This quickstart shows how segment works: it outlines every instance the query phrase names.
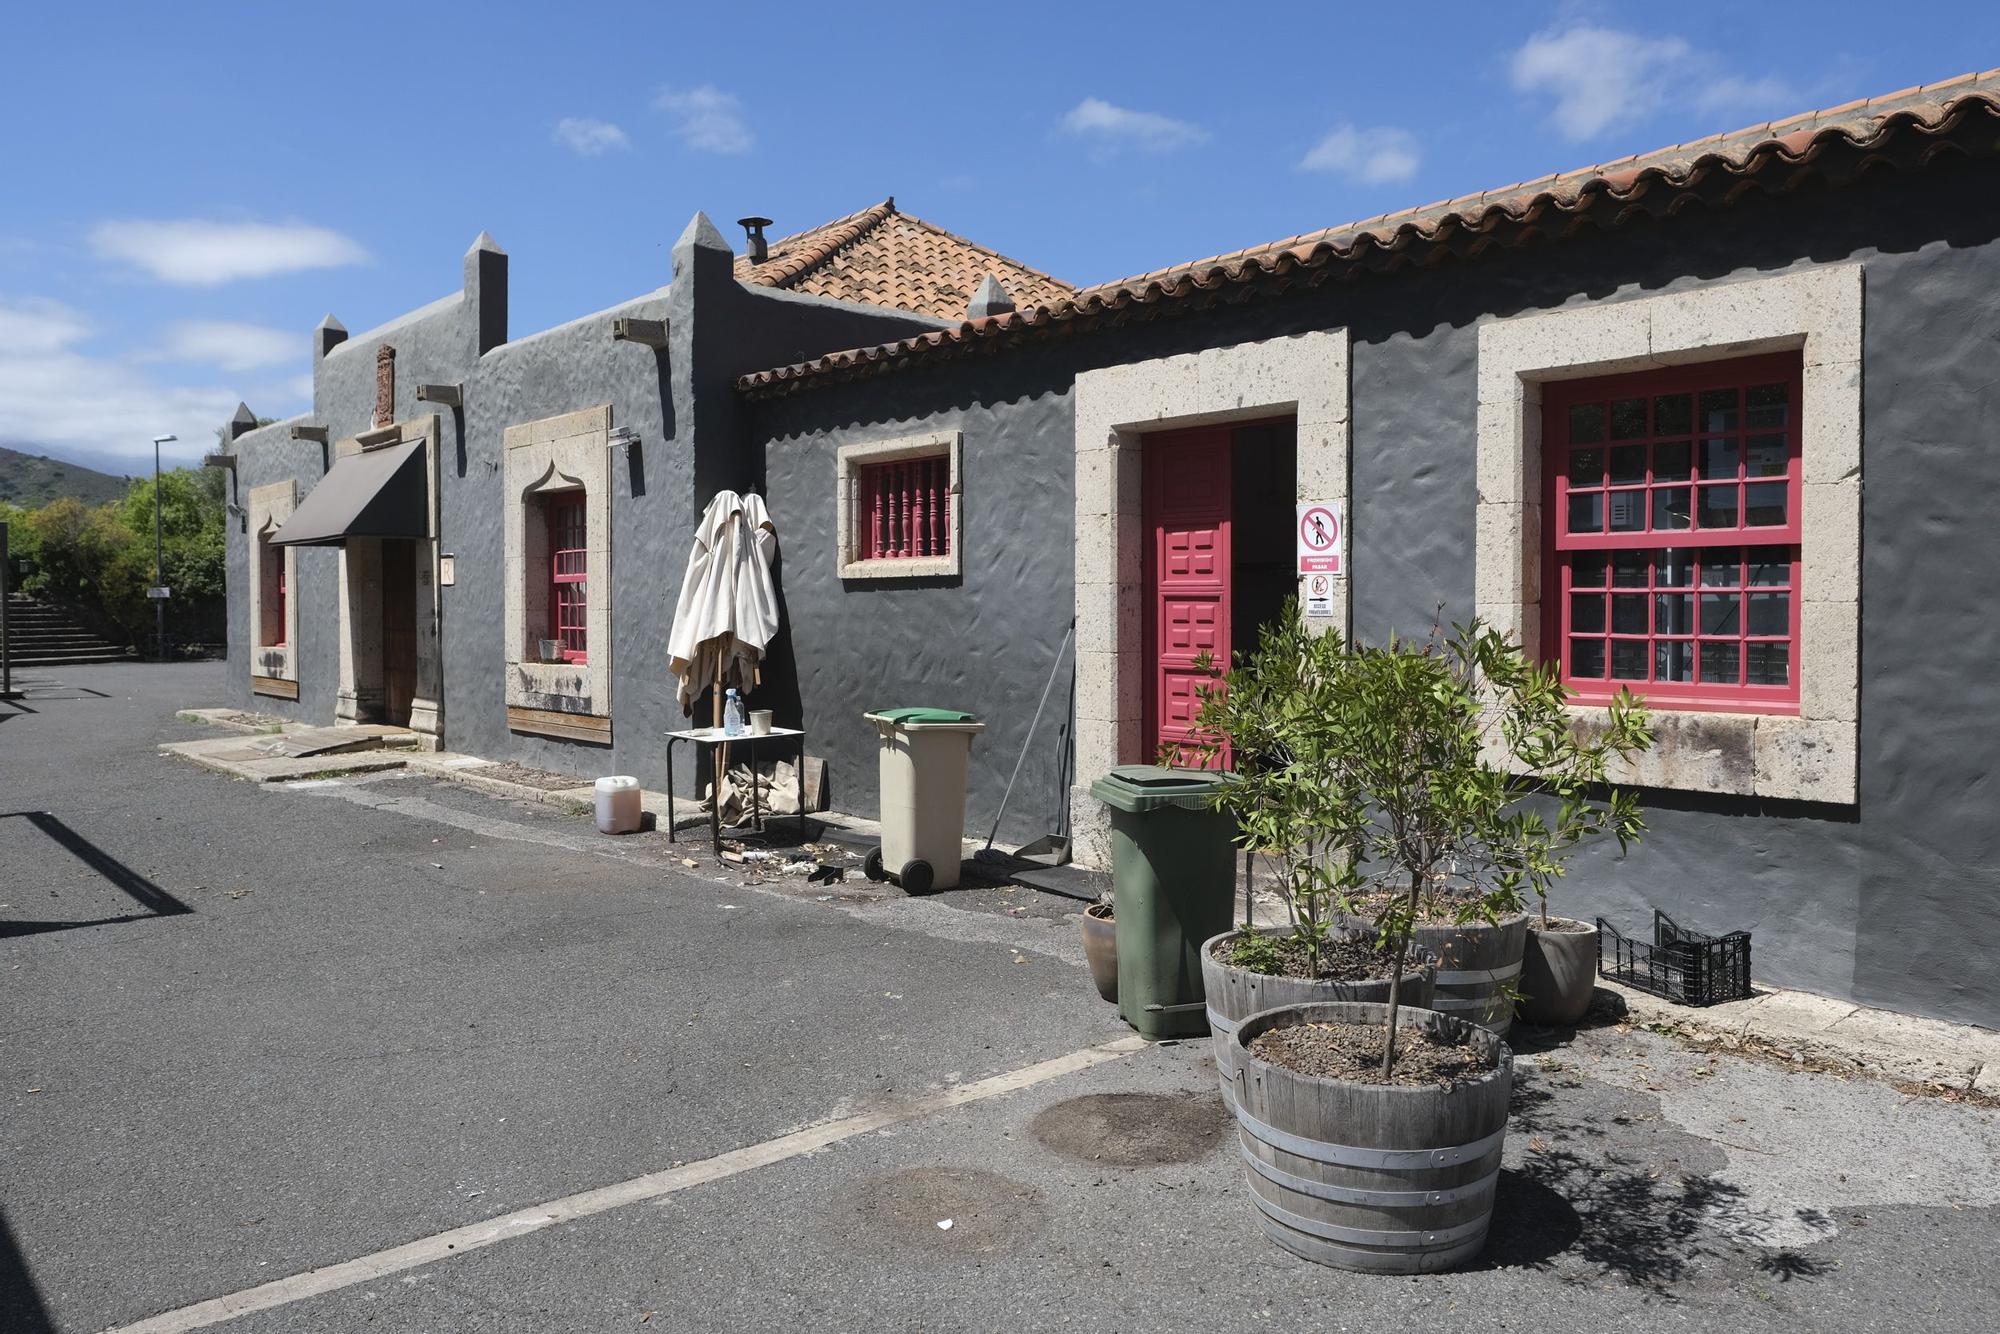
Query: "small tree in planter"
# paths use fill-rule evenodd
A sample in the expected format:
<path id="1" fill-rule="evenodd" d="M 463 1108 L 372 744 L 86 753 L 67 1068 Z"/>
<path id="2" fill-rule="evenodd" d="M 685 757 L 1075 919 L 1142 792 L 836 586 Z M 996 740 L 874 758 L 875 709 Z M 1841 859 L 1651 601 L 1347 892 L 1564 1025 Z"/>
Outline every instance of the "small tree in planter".
<path id="1" fill-rule="evenodd" d="M 1566 854 L 1585 838 L 1607 833 L 1627 845 L 1643 829 L 1630 794 L 1593 795 L 1613 755 L 1630 755 L 1650 744 L 1644 711 L 1621 693 L 1601 734 L 1581 738 L 1565 710 L 1565 692 L 1551 670 L 1526 663 L 1518 647 L 1479 622 L 1373 648 L 1347 647 L 1334 635 L 1312 636 L 1290 606 L 1253 656 L 1205 701 L 1198 728 L 1234 744 L 1246 773 L 1217 797 L 1244 825 L 1275 845 L 1301 847 L 1309 866 L 1288 872 L 1288 889 L 1316 906 L 1302 918 L 1308 930 L 1336 904 L 1351 916 L 1371 918 L 1393 961 L 1384 1003 L 1312 1003 L 1261 1015 L 1240 1029 L 1231 1054 L 1252 1061 L 1236 1107 L 1244 1132 L 1270 1151 L 1248 1165 L 1271 1234 L 1290 1249 L 1322 1262 L 1363 1269 L 1415 1269 L 1456 1262 L 1478 1251 L 1491 1210 L 1490 1174 L 1504 1130 L 1511 1069 L 1505 1047 L 1491 1034 L 1440 1020 L 1421 1005 L 1413 1028 L 1431 1036 L 1414 1074 L 1398 1070 L 1408 963 L 1423 922 L 1469 937 L 1506 919 L 1524 931 L 1524 895 L 1545 895 Z M 1286 1221 L 1307 1218 L 1343 1234 L 1368 1235 L 1382 1223 L 1283 1184 L 1313 1174 L 1310 1154 L 1294 1163 L 1283 1145 L 1303 1139 L 1380 1150 L 1389 1159 L 1421 1145 L 1423 1161 L 1464 1163 L 1468 1184 L 1440 1214 L 1415 1207 L 1393 1242 L 1356 1247 Z M 1299 821 L 1315 824 L 1318 835 L 1301 842 Z M 1349 1038 L 1379 1032 L 1380 1049 Z"/>

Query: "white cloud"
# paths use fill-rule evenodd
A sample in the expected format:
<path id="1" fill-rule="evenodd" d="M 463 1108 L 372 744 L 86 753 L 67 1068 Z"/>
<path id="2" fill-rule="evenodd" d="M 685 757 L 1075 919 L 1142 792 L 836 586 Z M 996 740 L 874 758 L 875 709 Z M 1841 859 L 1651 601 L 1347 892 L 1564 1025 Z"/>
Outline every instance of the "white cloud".
<path id="1" fill-rule="evenodd" d="M 554 128 L 553 137 L 556 142 L 581 156 L 592 157 L 601 155 L 612 150 L 625 150 L 631 145 L 625 132 L 617 124 L 588 118 L 568 117 L 559 120 Z"/>
<path id="2" fill-rule="evenodd" d="M 241 371 L 305 359 L 307 342 L 303 334 L 248 323 L 225 321 L 184 321 L 169 327 L 157 359 L 213 366 L 230 371 Z"/>
<path id="3" fill-rule="evenodd" d="M 168 462 L 192 462 L 214 445 L 214 428 L 224 423 L 243 394 L 219 385 L 177 385 L 164 383 L 130 361 L 87 354 L 78 346 L 90 337 L 89 321 L 62 303 L 38 298 L 0 299 L 0 445 L 81 458 L 95 466 L 133 466 L 151 458 L 153 436 L 174 433 L 180 441 L 164 450 Z M 253 405 L 269 413 L 292 405 L 274 401 L 277 395 L 260 394 Z"/>
<path id="4" fill-rule="evenodd" d="M 161 281 L 184 285 L 211 286 L 239 279 L 362 263 L 369 255 L 357 242 L 331 229 L 300 223 L 230 223 L 186 218 L 182 220 L 120 220 L 103 222 L 92 230 L 90 241 L 99 256 L 129 263 Z"/>
<path id="5" fill-rule="evenodd" d="M 1414 135 L 1395 127 L 1361 128 L 1343 123 L 1329 132 L 1299 161 L 1297 170 L 1334 173 L 1364 184 L 1381 184 L 1405 181 L 1415 176 L 1422 158 Z"/>
<path id="6" fill-rule="evenodd" d="M 1095 97 L 1088 97 L 1067 113 L 1059 124 L 1064 133 L 1093 142 L 1101 152 L 1109 153 L 1128 147 L 1151 153 L 1164 153 L 1205 143 L 1212 137 L 1203 127 L 1156 113 L 1122 108 Z"/>
<path id="7" fill-rule="evenodd" d="M 1725 72 L 1721 59 L 1674 35 L 1655 37 L 1586 24 L 1542 32 L 1529 39 L 1511 58 L 1511 79 L 1518 92 L 1552 98 L 1551 120 L 1563 138 L 1580 142 L 1626 125 L 1642 122 L 1675 106 L 1688 106 L 1702 113 L 1755 110 L 1775 113 L 1798 96 L 1788 83 L 1774 76 L 1751 78 Z"/>
<path id="8" fill-rule="evenodd" d="M 742 117 L 740 101 L 736 96 L 708 85 L 687 89 L 663 88 L 654 99 L 654 107 L 675 117 L 677 133 L 686 147 L 699 151 L 728 155 L 745 153 L 754 146 L 754 135 Z"/>

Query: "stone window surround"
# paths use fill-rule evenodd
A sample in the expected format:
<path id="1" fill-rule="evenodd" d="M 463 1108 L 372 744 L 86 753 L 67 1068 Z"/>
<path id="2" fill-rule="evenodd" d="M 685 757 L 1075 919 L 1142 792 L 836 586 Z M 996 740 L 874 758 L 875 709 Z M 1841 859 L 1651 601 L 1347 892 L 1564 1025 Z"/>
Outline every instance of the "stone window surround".
<path id="1" fill-rule="evenodd" d="M 1141 635 L 1141 451 L 1144 435 L 1189 427 L 1293 416 L 1297 426 L 1297 499 L 1348 503 L 1350 432 L 1350 334 L 1343 328 L 1277 337 L 1083 372 L 1074 381 L 1075 467 L 1076 707 L 1074 773 L 1078 784 L 1070 793 L 1072 857 L 1085 866 L 1109 865 L 1103 808 L 1089 793 L 1088 784 L 1116 764 L 1139 761 L 1146 657 Z M 1349 584 L 1345 574 L 1334 581 L 1334 614 L 1313 623 L 1348 632 Z"/>
<path id="2" fill-rule="evenodd" d="M 1797 717 L 1694 710 L 1654 713 L 1655 749 L 1614 773 L 1614 780 L 1639 786 L 1847 804 L 1857 800 L 1858 760 L 1863 270 L 1850 263 L 1490 321 L 1479 328 L 1475 611 L 1540 657 L 1543 560 L 1541 384 L 1786 350 L 1801 351 L 1802 597 L 1799 650 L 1800 705 Z M 1572 711 L 1585 722 L 1601 721 L 1604 710 L 1579 706 Z"/>
<path id="3" fill-rule="evenodd" d="M 611 707 L 611 591 L 609 434 L 613 423 L 611 405 L 607 404 L 506 427 L 504 434 L 505 651 L 506 701 L 510 729 L 577 739 L 574 726 L 541 726 L 542 714 L 609 719 Z M 537 661 L 531 645 L 546 635 L 546 602 L 537 620 L 529 566 L 534 565 L 542 597 L 546 598 L 546 570 L 531 558 L 539 531 L 541 495 L 581 488 L 585 495 L 586 559 L 590 583 L 586 616 L 587 663 L 545 663 Z"/>
<path id="4" fill-rule="evenodd" d="M 249 535 L 248 570 L 252 688 L 255 693 L 274 693 L 295 699 L 297 690 L 277 687 L 268 692 L 257 685 L 261 681 L 297 683 L 299 631 L 295 548 L 271 548 L 265 539 L 289 519 L 297 504 L 297 479 L 287 479 L 248 490 L 246 526 Z M 263 644 L 263 562 L 275 551 L 283 561 L 286 590 L 286 636 L 284 645 Z"/>
<path id="5" fill-rule="evenodd" d="M 880 441 L 860 442 L 837 446 L 835 453 L 835 490 L 837 501 L 837 537 L 836 560 L 840 578 L 859 580 L 959 576 L 962 566 L 963 497 L 961 467 L 963 432 L 956 430 L 940 430 Z M 949 459 L 949 528 L 947 552 L 941 556 L 862 560 L 856 556 L 860 537 L 856 524 L 855 504 L 860 470 L 865 466 L 941 456 Z"/>

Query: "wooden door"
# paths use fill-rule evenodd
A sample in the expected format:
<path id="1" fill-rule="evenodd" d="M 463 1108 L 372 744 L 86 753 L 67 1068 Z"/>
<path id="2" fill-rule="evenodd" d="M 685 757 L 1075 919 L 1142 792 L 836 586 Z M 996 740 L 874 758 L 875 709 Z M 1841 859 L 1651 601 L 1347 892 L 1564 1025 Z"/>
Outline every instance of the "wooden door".
<path id="1" fill-rule="evenodd" d="M 1217 676 L 1228 668 L 1231 642 L 1230 622 L 1232 469 L 1229 428 L 1206 428 L 1147 437 L 1141 448 L 1143 491 L 1145 650 L 1149 655 L 1143 724 L 1147 763 L 1157 758 L 1162 748 L 1188 743 L 1202 692 L 1218 688 Z M 1194 665 L 1203 652 L 1212 655 L 1214 672 L 1202 672 Z M 1182 762 L 1196 763 L 1191 749 Z"/>
<path id="2" fill-rule="evenodd" d="M 416 679 L 416 632 L 415 543 L 406 539 L 386 539 L 382 540 L 381 585 L 384 721 L 395 726 L 409 726 Z"/>

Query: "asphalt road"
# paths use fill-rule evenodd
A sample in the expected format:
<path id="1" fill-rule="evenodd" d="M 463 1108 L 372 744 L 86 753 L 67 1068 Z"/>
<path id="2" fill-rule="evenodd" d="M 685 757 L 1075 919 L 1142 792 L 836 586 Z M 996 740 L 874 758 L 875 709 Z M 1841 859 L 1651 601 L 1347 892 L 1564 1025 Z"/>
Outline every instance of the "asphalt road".
<path id="1" fill-rule="evenodd" d="M 602 840 L 578 817 L 399 774 L 279 788 L 244 783 L 157 755 L 156 743 L 214 734 L 175 719 L 175 709 L 219 702 L 220 668 L 129 666 L 38 672 L 23 705 L 0 710 L 0 1331 L 110 1329 L 388 1252 L 405 1257 L 209 1327 L 231 1330 L 1080 1329 L 1991 1329 L 2000 1306 L 2000 1113 L 1688 1048 L 1613 1025 L 1526 1042 L 1492 1243 L 1475 1269 L 1428 1278 L 1359 1278 L 1293 1260 L 1260 1237 L 1200 1043 L 1106 1050 L 1128 1032 L 1089 987 L 1065 901 L 987 888 L 911 901 L 858 885 L 746 884 L 652 835 Z M 425 1239 L 523 1218 L 518 1235 L 477 1247 Z M 595 1190 L 590 1207 L 541 1208 Z"/>

